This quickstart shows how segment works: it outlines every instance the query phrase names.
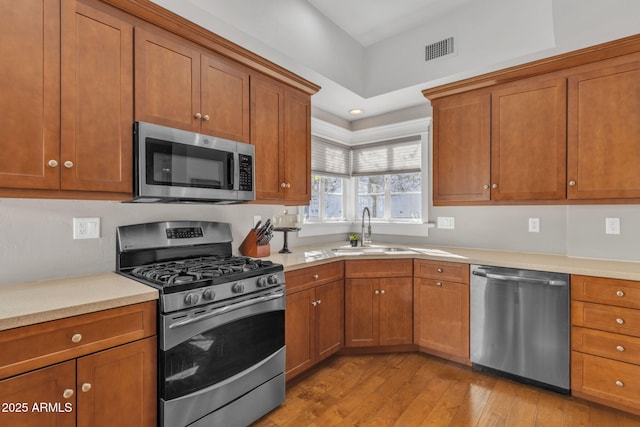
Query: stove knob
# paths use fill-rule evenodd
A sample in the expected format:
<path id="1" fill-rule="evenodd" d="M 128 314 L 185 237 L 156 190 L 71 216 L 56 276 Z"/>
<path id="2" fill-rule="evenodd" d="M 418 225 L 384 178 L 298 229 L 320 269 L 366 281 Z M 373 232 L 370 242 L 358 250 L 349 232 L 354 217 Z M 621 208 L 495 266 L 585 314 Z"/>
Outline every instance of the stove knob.
<path id="1" fill-rule="evenodd" d="M 213 300 L 215 297 L 215 293 L 212 289 L 208 288 L 204 290 L 202 297 L 206 300 Z"/>
<path id="2" fill-rule="evenodd" d="M 257 287 L 262 288 L 267 286 L 267 278 L 265 277 L 259 277 L 257 281 Z"/>
<path id="3" fill-rule="evenodd" d="M 276 284 L 278 283 L 278 279 L 277 275 L 273 274 L 268 276 L 268 280 L 267 278 L 269 284 Z"/>
<path id="4" fill-rule="evenodd" d="M 199 297 L 198 295 L 193 293 L 190 293 L 186 295 L 184 300 L 187 305 L 194 305 L 199 301 Z"/>
<path id="5" fill-rule="evenodd" d="M 244 292 L 245 290 L 245 289 L 244 285 L 240 283 L 237 283 L 232 286 L 232 291 L 233 293 L 237 293 L 239 294 Z"/>

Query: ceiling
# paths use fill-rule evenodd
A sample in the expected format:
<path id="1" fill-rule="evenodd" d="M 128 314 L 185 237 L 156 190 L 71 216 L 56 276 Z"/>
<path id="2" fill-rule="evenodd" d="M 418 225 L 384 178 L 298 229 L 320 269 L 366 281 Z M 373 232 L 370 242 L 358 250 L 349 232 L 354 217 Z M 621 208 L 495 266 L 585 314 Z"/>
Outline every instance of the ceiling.
<path id="1" fill-rule="evenodd" d="M 517 64 L 637 33 L 637 15 L 640 11 L 640 3 L 635 0 L 611 0 L 612 4 L 596 0 L 443 0 L 150 0 L 321 86 L 321 90 L 311 98 L 314 111 L 322 110 L 348 126 L 359 119 L 412 108 L 424 108 L 427 115 L 430 107 L 421 90 Z M 454 36 L 456 47 L 455 53 L 432 61 L 425 61 L 425 45 Z M 366 113 L 351 117 L 348 110 L 361 107 Z"/>

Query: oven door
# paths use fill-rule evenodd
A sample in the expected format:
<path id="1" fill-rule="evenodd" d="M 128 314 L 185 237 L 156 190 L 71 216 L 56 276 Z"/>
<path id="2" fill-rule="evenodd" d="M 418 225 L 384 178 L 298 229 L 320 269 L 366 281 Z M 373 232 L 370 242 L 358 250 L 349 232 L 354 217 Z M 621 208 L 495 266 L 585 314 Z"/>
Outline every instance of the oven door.
<path id="1" fill-rule="evenodd" d="M 264 388 L 263 394 L 274 401 L 268 404 L 270 410 L 284 400 L 284 380 L 285 358 L 284 326 L 285 304 L 284 287 L 280 286 L 261 293 L 248 296 L 231 304 L 206 306 L 188 311 L 161 316 L 160 352 L 159 357 L 160 371 L 159 386 L 161 419 L 165 426 L 186 426 L 227 406 L 232 407 L 231 403 L 256 389 Z M 239 407 L 231 417 L 246 416 L 244 412 L 251 411 L 246 405 L 235 405 Z"/>
<path id="2" fill-rule="evenodd" d="M 142 122 L 137 122 L 136 126 L 135 161 L 135 175 L 134 198 L 152 200 L 157 199 L 196 200 L 220 200 L 237 201 L 240 180 L 238 165 L 240 161 L 236 142 Z"/>

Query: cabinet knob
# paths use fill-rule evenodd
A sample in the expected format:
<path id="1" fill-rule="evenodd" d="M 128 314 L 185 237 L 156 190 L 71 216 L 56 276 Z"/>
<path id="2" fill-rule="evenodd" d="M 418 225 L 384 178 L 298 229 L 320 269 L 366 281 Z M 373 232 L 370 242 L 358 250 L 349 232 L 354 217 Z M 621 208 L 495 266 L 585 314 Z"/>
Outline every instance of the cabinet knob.
<path id="1" fill-rule="evenodd" d="M 64 164 L 65 167 L 68 168 L 72 168 L 74 165 L 72 161 L 65 161 Z"/>
<path id="2" fill-rule="evenodd" d="M 291 186 L 291 184 L 290 183 L 286 183 L 285 186 L 286 188 L 290 188 Z"/>
<path id="3" fill-rule="evenodd" d="M 317 301 L 312 301 L 311 304 L 315 307 L 317 305 Z"/>
<path id="4" fill-rule="evenodd" d="M 74 392 L 74 390 L 72 389 L 65 389 L 63 392 L 63 396 L 65 399 L 69 399 L 73 396 Z"/>
<path id="5" fill-rule="evenodd" d="M 488 184 L 484 184 L 486 185 L 483 185 L 483 189 L 489 189 L 489 185 Z"/>
<path id="6" fill-rule="evenodd" d="M 202 118 L 202 114 L 199 112 L 194 115 L 194 116 L 196 119 L 200 119 Z"/>
<path id="7" fill-rule="evenodd" d="M 317 274 L 315 274 L 312 276 L 314 280 L 315 280 L 319 279 L 319 275 Z"/>
<path id="8" fill-rule="evenodd" d="M 625 350 L 625 348 L 623 346 L 619 345 L 615 348 L 620 352 L 624 352 Z"/>
<path id="9" fill-rule="evenodd" d="M 384 295 L 385 294 L 385 290 L 381 290 L 380 293 Z"/>
<path id="10" fill-rule="evenodd" d="M 622 297 L 626 294 L 623 291 L 619 290 L 616 293 L 616 294 L 618 297 Z"/>
<path id="11" fill-rule="evenodd" d="M 285 184 L 284 182 L 280 184 L 281 189 L 282 188 L 286 188 L 286 182 Z"/>
<path id="12" fill-rule="evenodd" d="M 624 383 L 622 381 L 618 380 L 615 382 L 616 386 L 620 387 L 624 387 Z"/>
<path id="13" fill-rule="evenodd" d="M 437 268 L 437 270 L 435 270 L 439 273 L 442 273 L 443 271 L 443 269 L 441 268 Z"/>
<path id="14" fill-rule="evenodd" d="M 498 188 L 498 184 L 494 184 L 496 183 L 492 184 L 491 188 L 495 189 Z"/>
<path id="15" fill-rule="evenodd" d="M 618 318 L 617 317 L 616 322 L 621 325 L 625 323 L 624 319 L 620 318 Z"/>
<path id="16" fill-rule="evenodd" d="M 92 386 L 90 383 L 83 383 L 81 387 L 82 392 L 87 392 L 91 390 Z"/>
<path id="17" fill-rule="evenodd" d="M 380 293 L 380 291 L 379 290 L 375 290 L 374 293 L 375 295 L 379 295 Z"/>
<path id="18" fill-rule="evenodd" d="M 320 299 L 318 300 L 317 301 L 318 306 L 320 303 L 321 305 L 321 300 Z"/>
<path id="19" fill-rule="evenodd" d="M 436 282 L 436 286 L 441 287 L 442 287 L 442 283 L 440 282 Z"/>
<path id="20" fill-rule="evenodd" d="M 82 335 L 80 334 L 74 334 L 71 338 L 72 342 L 75 343 L 79 343 L 82 339 Z"/>
<path id="21" fill-rule="evenodd" d="M 210 120 L 210 116 L 209 115 L 205 115 L 201 118 L 205 121 L 209 121 Z"/>
<path id="22" fill-rule="evenodd" d="M 48 164 L 49 167 L 56 167 L 58 166 L 58 162 L 57 161 L 52 159 L 53 160 L 49 160 L 47 164 Z"/>
<path id="23" fill-rule="evenodd" d="M 576 181 L 572 180 L 570 181 L 569 182 L 569 186 L 574 186 L 576 185 Z"/>

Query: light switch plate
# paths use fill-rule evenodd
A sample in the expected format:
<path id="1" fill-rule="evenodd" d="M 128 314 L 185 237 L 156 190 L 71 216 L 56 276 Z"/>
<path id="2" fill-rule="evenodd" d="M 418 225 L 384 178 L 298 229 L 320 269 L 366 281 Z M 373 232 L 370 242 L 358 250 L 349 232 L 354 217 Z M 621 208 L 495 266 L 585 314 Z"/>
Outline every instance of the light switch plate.
<path id="1" fill-rule="evenodd" d="M 73 218 L 73 239 L 85 239 L 100 238 L 100 218 Z"/>
<path id="2" fill-rule="evenodd" d="M 453 217 L 437 217 L 437 228 L 440 229 L 454 229 L 455 227 L 455 218 Z"/>
<path id="3" fill-rule="evenodd" d="M 620 222 L 620 218 L 605 218 L 605 234 L 619 235 L 621 232 Z"/>

